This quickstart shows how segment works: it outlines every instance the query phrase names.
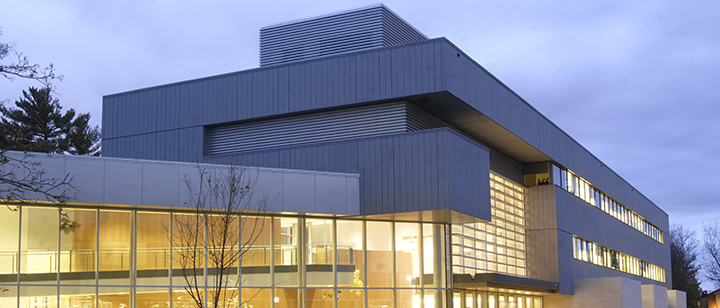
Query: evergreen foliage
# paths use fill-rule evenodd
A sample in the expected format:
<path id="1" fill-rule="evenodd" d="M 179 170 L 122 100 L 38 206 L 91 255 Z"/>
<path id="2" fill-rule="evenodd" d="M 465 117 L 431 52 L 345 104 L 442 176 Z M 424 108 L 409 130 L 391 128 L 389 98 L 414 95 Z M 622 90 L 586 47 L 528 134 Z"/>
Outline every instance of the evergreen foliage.
<path id="1" fill-rule="evenodd" d="M 30 87 L 27 91 L 23 91 L 23 96 L 15 102 L 15 108 L 9 108 L 5 106 L 0 107 L 0 114 L 2 118 L 2 124 L 6 133 L 0 146 L 4 150 L 17 150 L 50 153 L 66 153 L 78 155 L 100 155 L 100 133 L 98 128 L 89 126 L 90 114 L 78 114 L 72 109 L 63 112 L 58 100 L 52 97 L 52 91 L 51 87 L 36 88 Z"/>

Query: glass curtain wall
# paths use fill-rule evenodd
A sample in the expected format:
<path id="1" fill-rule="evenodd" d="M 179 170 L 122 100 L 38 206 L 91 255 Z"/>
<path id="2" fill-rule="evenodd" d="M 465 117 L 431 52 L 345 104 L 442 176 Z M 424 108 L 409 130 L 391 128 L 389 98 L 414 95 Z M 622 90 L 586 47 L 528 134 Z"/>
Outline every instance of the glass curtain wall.
<path id="1" fill-rule="evenodd" d="M 527 189 L 495 173 L 490 173 L 491 193 L 491 222 L 486 222 L 459 224 L 455 224 L 451 226 L 452 240 L 452 255 L 453 273 L 460 274 L 469 274 L 493 272 L 519 276 L 528 276 L 527 266 L 527 238 L 526 234 L 527 216 Z"/>
<path id="2" fill-rule="evenodd" d="M 376 221 L 283 216 L 236 216 L 229 231 L 218 231 L 216 216 L 141 210 L 74 208 L 68 205 L 61 211 L 53 207 L 25 206 L 11 209 L 0 217 L 0 225 L 5 235 L 0 241 L 0 288 L 3 293 L 0 299 L 0 307 L 184 307 L 193 304 L 193 297 L 210 298 L 219 294 L 227 307 L 251 306 L 255 308 L 315 307 L 334 308 L 366 307 L 371 308 L 410 307 L 442 308 L 446 306 L 447 278 L 446 255 L 446 225 L 429 223 Z M 224 248 L 231 255 L 241 255 L 225 272 L 220 270 L 214 260 Z M 211 282 L 222 272 L 229 282 L 225 289 L 215 289 Z M 190 293 L 184 288 L 190 281 L 198 286 L 199 294 Z M 215 240 L 224 234 L 235 239 L 220 243 Z"/>

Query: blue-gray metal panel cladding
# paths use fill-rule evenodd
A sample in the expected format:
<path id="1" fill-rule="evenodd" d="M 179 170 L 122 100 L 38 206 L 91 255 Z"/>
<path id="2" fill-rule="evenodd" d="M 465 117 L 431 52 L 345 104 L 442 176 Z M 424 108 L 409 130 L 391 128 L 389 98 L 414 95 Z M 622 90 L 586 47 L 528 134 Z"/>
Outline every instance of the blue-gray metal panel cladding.
<path id="1" fill-rule="evenodd" d="M 307 170 L 360 173 L 360 192 L 361 214 L 365 215 L 429 210 L 450 209 L 490 221 L 489 168 L 489 150 L 446 128 L 421 131 L 311 145 L 290 147 L 220 156 L 206 157 L 206 162 L 227 163 L 233 160 L 244 165 Z"/>
<path id="2" fill-rule="evenodd" d="M 137 115 L 156 107 L 157 101 L 143 101 L 145 93 L 166 91 L 166 112 L 154 115 L 164 121 L 155 119 L 157 131 L 170 131 L 193 127 L 199 129 L 205 125 L 214 125 L 297 112 L 352 105 L 366 102 L 395 100 L 422 94 L 448 92 L 503 127 L 555 161 L 568 168 L 663 230 L 668 231 L 667 215 L 595 157 L 498 80 L 444 38 L 410 44 L 339 55 L 255 69 L 118 94 L 104 97 L 104 113 L 116 112 L 103 118 L 104 147 L 104 155 L 123 157 L 134 157 L 138 155 L 133 149 L 155 145 L 142 143 L 132 135 L 155 132 L 138 121 Z M 186 142 L 177 142 L 179 160 L 193 161 L 195 153 L 201 153 L 202 141 L 189 148 Z M 213 87 L 213 91 L 220 91 L 217 96 L 210 96 L 197 85 L 206 85 L 211 83 L 228 83 L 228 87 Z M 109 141 L 115 138 L 131 138 L 125 144 Z M 233 109 L 238 108 L 234 115 L 217 115 Z M 203 140 L 200 133 L 197 140 Z"/>
<path id="3" fill-rule="evenodd" d="M 207 138 L 207 155 L 218 155 L 237 152 L 259 150 L 276 147 L 326 142 L 412 131 L 443 127 L 440 120 L 431 116 L 424 111 L 406 102 L 393 102 L 298 115 L 210 127 L 206 130 Z"/>
<path id="4" fill-rule="evenodd" d="M 383 5 L 378 5 L 294 22 L 284 23 L 279 25 L 264 27 L 260 30 L 260 65 L 263 66 L 320 57 L 335 54 L 403 44 L 424 40 L 427 38 L 404 21 Z"/>
<path id="5" fill-rule="evenodd" d="M 668 231 L 667 215 L 653 203 L 563 131 L 486 70 L 449 42 L 443 45 L 443 88 L 502 126 L 548 156 L 587 180 L 597 187 L 642 216 L 663 230 Z"/>
<path id="6" fill-rule="evenodd" d="M 467 204 L 472 213 L 464 212 L 473 216 L 482 218 L 489 221 L 488 217 L 491 217 L 491 207 L 482 205 L 490 198 L 490 153 L 488 149 L 472 141 L 462 138 L 448 138 L 448 153 L 437 153 L 440 155 L 446 155 L 450 167 L 446 169 L 449 173 L 445 175 L 451 182 L 448 188 L 449 198 L 451 204 Z M 476 191 L 479 197 L 475 194 L 467 194 L 468 190 Z M 459 181 L 455 179 L 466 179 Z"/>
<path id="7" fill-rule="evenodd" d="M 651 263 L 664 268 L 669 276 L 671 268 L 669 238 L 662 244 L 650 239 L 646 235 L 611 216 L 600 209 L 589 204 L 559 187 L 556 187 L 557 216 L 557 223 L 558 229 L 616 251 L 638 258 L 643 261 Z M 583 272 L 572 272 L 572 279 L 592 277 L 598 276 L 583 276 Z M 629 275 L 637 280 L 641 279 L 645 282 L 660 283 L 640 277 Z M 572 257 L 572 248 L 566 251 L 560 250 L 559 253 L 569 253 Z M 666 278 L 666 286 L 671 288 L 671 280 Z M 612 271 L 612 276 L 617 276 L 618 271 Z M 578 269 L 586 267 L 578 265 Z M 591 266 L 598 267 L 596 264 Z"/>

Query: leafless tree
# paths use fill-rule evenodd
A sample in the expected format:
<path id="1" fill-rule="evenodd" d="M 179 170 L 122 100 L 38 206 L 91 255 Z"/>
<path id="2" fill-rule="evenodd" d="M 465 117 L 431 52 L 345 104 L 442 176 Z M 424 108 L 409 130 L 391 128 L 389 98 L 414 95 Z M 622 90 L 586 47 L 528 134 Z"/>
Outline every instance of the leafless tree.
<path id="1" fill-rule="evenodd" d="M 706 273 L 706 278 L 713 282 L 716 287 L 720 287 L 720 224 L 716 223 L 712 224 L 703 224 L 703 230 L 704 232 L 702 248 L 703 247 L 704 258 L 703 267 Z"/>
<path id="2" fill-rule="evenodd" d="M 4 43 L 0 42 L 0 62 L 12 54 L 14 61 L 9 63 L 0 63 L 0 75 L 11 80 L 17 77 L 19 78 L 36 80 L 45 86 L 52 87 L 52 80 L 62 80 L 63 76 L 56 73 L 52 63 L 44 67 L 30 62 L 27 57 L 23 53 L 18 51 L 9 43 Z M 2 31 L 0 29 L 0 35 L 2 35 Z"/>
<path id="3" fill-rule="evenodd" d="M 61 229 L 71 230 L 79 226 L 75 221 L 71 221 L 63 209 L 63 205 L 74 198 L 77 190 L 72 184 L 72 176 L 68 174 L 57 178 L 47 176 L 40 163 L 33 159 L 34 155 L 28 152 L 33 145 L 21 144 L 16 142 L 21 136 L 21 130 L 3 121 L 0 125 L 0 195 L 9 210 L 17 210 L 17 205 L 37 203 L 43 201 L 55 203 L 60 211 L 62 219 Z M 54 66 L 50 64 L 44 68 L 36 64 L 32 64 L 24 54 L 15 50 L 11 44 L 0 42 L 0 75 L 10 80 L 19 78 L 35 80 L 48 87 L 52 87 L 52 80 L 62 80 L 62 75 L 56 74 Z M 8 63 L 1 62 L 10 55 L 14 55 L 15 61 Z M 1 98 L 0 105 L 5 101 Z"/>
<path id="4" fill-rule="evenodd" d="M 61 216 L 61 230 L 73 230 L 80 225 L 68 216 L 64 209 L 65 204 L 75 198 L 77 190 L 72 184 L 73 176 L 69 174 L 59 177 L 48 176 L 40 163 L 35 159 L 35 155 L 48 155 L 36 153 L 9 151 L 4 149 L 0 151 L 0 196 L 8 209 L 15 212 L 19 205 L 24 205 L 50 202 L 57 206 Z"/>
<path id="5" fill-rule="evenodd" d="M 175 215 L 172 224 L 173 263 L 180 268 L 185 282 L 185 290 L 199 308 L 210 307 L 238 307 L 238 289 L 240 281 L 238 272 L 243 255 L 248 252 L 262 232 L 264 217 L 268 204 L 268 195 L 256 186 L 258 174 L 245 167 L 234 165 L 223 167 L 197 165 L 197 175 L 187 174 L 183 176 L 189 192 L 188 207 L 191 211 L 186 214 Z"/>
<path id="6" fill-rule="evenodd" d="M 695 232 L 678 224 L 673 224 L 670 229 L 669 235 L 671 255 L 672 288 L 686 292 L 687 307 L 696 307 L 700 299 L 702 290 L 700 286 L 701 281 L 699 280 L 700 262 L 698 259 L 698 249 L 699 242 L 695 234 Z"/>

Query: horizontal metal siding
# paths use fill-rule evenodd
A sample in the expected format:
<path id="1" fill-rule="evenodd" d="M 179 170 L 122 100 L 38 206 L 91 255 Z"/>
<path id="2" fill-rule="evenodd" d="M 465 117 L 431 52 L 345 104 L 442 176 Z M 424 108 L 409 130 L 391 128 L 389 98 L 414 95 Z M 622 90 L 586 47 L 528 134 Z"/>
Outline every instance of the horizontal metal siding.
<path id="1" fill-rule="evenodd" d="M 419 108 L 412 104 L 407 104 L 407 123 L 408 131 L 416 131 L 430 129 L 432 128 L 449 127 L 446 123 L 434 116 Z"/>
<path id="2" fill-rule="evenodd" d="M 261 66 L 294 61 L 337 53 L 373 48 L 382 47 L 382 11 L 379 6 L 365 9 L 298 22 L 279 26 L 262 28 L 260 32 L 260 62 Z"/>
<path id="3" fill-rule="evenodd" d="M 274 119 L 209 128 L 208 137 L 208 155 L 215 155 L 252 150 L 259 150 L 274 147 L 341 140 L 408 131 L 406 103 L 402 102 L 384 104 L 287 117 Z"/>
<path id="4" fill-rule="evenodd" d="M 357 51 L 402 44 L 426 40 L 424 36 L 381 4 L 372 7 L 296 22 L 288 23 L 276 26 L 265 27 L 260 30 L 260 66 L 283 63 L 353 51 Z"/>
<path id="5" fill-rule="evenodd" d="M 495 172 L 515 182 L 520 185 L 523 185 L 522 164 L 513 160 L 507 156 L 496 150 L 490 148 L 490 153 L 489 157 L 490 165 L 490 169 Z"/>
<path id="6" fill-rule="evenodd" d="M 387 47 L 388 46 L 400 45 L 424 40 L 426 39 L 423 34 L 414 29 L 414 28 L 404 21 L 398 16 L 388 10 L 384 10 L 382 15 L 383 23 L 383 45 Z"/>

